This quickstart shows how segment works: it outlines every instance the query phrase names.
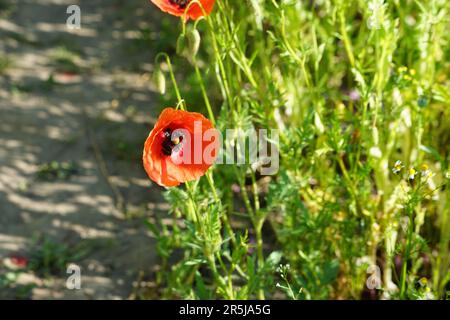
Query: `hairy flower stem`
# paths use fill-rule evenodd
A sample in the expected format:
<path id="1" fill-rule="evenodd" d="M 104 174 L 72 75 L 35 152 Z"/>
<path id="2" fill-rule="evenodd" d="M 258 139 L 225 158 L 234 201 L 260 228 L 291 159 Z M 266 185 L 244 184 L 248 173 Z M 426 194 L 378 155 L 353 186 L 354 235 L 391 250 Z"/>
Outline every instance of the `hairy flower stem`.
<path id="1" fill-rule="evenodd" d="M 206 175 L 209 184 L 215 200 L 217 204 L 220 204 L 221 210 L 221 216 L 223 220 L 225 226 L 234 246 L 236 243 L 235 236 L 232 230 L 231 225 L 228 218 L 227 212 L 222 209 L 222 201 L 218 196 L 216 188 L 214 184 L 214 181 L 212 177 L 212 173 L 209 171 Z M 204 82 L 199 69 L 196 59 L 194 55 L 193 61 L 197 78 L 199 82 L 202 94 L 211 122 L 215 125 L 215 119 L 208 96 L 205 89 Z"/>
<path id="2" fill-rule="evenodd" d="M 188 192 L 189 198 L 189 204 L 188 208 L 190 212 L 191 216 L 195 217 L 195 222 L 196 228 L 200 234 L 203 240 L 202 245 L 203 254 L 206 259 L 213 276 L 215 284 L 217 284 L 222 290 L 226 294 L 225 299 L 234 299 L 233 289 L 229 290 L 225 281 L 218 271 L 217 268 L 214 255 L 214 250 L 212 250 L 209 242 L 204 240 L 208 238 L 207 236 L 204 222 L 196 206 L 194 198 L 194 191 L 190 183 L 186 183 L 186 188 Z"/>
<path id="3" fill-rule="evenodd" d="M 211 171 L 206 172 L 206 177 L 210 187 L 213 194 L 213 197 L 217 204 L 220 205 L 221 210 L 221 216 L 226 229 L 229 236 L 233 245 L 236 245 L 236 241 L 235 236 L 230 223 L 227 212 L 223 209 L 222 203 L 221 200 L 218 195 L 217 192 L 212 175 Z"/>
<path id="4" fill-rule="evenodd" d="M 353 69 L 355 66 L 355 59 L 353 53 L 353 51 L 350 39 L 349 40 L 348 34 L 346 28 L 346 23 L 344 13 L 345 12 L 341 9 L 339 12 L 339 21 L 340 31 L 347 55 L 348 58 L 351 66 Z"/>
<path id="5" fill-rule="evenodd" d="M 220 74 L 220 79 L 224 89 L 226 97 L 226 99 L 231 109 L 233 110 L 233 100 L 229 86 L 228 82 L 228 78 L 226 74 L 221 55 L 219 49 L 216 36 L 215 33 L 217 29 L 215 27 L 214 22 L 211 18 L 207 18 L 208 27 L 212 41 L 215 58 L 216 61 L 218 65 Z"/>
<path id="6" fill-rule="evenodd" d="M 413 210 L 412 208 L 408 208 L 409 213 L 408 216 L 409 217 L 407 235 L 405 251 L 403 255 L 403 259 L 402 266 L 400 281 L 400 299 L 405 299 L 406 295 L 406 291 L 407 269 L 407 264 L 410 257 L 411 251 L 411 247 L 413 231 L 413 219 L 412 214 Z"/>
<path id="7" fill-rule="evenodd" d="M 197 60 L 194 55 L 193 60 L 193 62 L 195 70 L 196 75 L 199 83 L 203 99 L 204 99 L 205 105 L 207 109 L 209 117 L 214 127 L 216 123 L 214 114 L 205 88 L 203 79 L 200 72 L 198 65 Z"/>
<path id="8" fill-rule="evenodd" d="M 351 180 L 347 170 L 341 156 L 337 156 L 337 160 L 342 173 L 349 192 L 355 202 L 357 213 L 361 213 L 361 207 L 358 201 L 356 188 L 355 188 L 354 184 Z"/>
<path id="9" fill-rule="evenodd" d="M 171 80 L 173 84 L 178 103 L 180 106 L 183 111 L 185 108 L 184 104 L 184 100 L 182 99 L 178 85 L 174 74 L 170 58 L 166 53 L 160 53 L 156 56 L 155 60 L 158 61 L 160 57 L 164 57 L 168 67 Z"/>
<path id="10" fill-rule="evenodd" d="M 243 177 L 236 168 L 234 168 L 240 187 L 242 196 L 247 210 L 249 214 L 251 220 L 254 227 L 256 240 L 256 246 L 258 266 L 262 268 L 264 264 L 263 247 L 262 229 L 265 218 L 261 214 L 259 210 L 259 201 L 255 203 L 257 210 L 254 209 L 251 204 L 244 181 Z M 258 299 L 263 300 L 265 299 L 264 291 L 261 287 L 258 291 Z"/>
<path id="11" fill-rule="evenodd" d="M 255 223 L 254 221 L 256 238 L 257 253 L 258 265 L 260 269 L 264 265 L 263 246 L 262 233 L 263 219 L 258 219 Z M 260 300 L 264 300 L 265 298 L 264 291 L 262 287 L 261 286 L 258 290 L 258 299 Z"/>
<path id="12" fill-rule="evenodd" d="M 258 187 L 255 176 L 255 172 L 251 171 L 252 184 L 255 210 L 254 222 L 256 238 L 257 250 L 258 264 L 260 268 L 264 265 L 263 244 L 262 229 L 265 219 L 263 215 L 261 214 L 260 209 L 259 196 Z M 264 292 L 261 288 L 258 292 L 258 298 L 263 301 L 264 297 Z"/>

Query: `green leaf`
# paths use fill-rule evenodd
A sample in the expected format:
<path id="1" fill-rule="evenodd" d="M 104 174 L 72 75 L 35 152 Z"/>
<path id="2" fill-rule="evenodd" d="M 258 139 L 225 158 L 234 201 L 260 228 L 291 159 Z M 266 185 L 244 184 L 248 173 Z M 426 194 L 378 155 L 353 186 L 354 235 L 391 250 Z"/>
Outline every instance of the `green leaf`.
<path id="1" fill-rule="evenodd" d="M 196 293 L 199 299 L 204 300 L 212 298 L 210 293 L 207 289 L 203 280 L 203 278 L 200 272 L 196 270 L 195 277 L 196 289 Z"/>
<path id="2" fill-rule="evenodd" d="M 326 262 L 323 269 L 323 273 L 320 278 L 321 282 L 323 285 L 332 283 L 336 278 L 338 274 L 339 270 L 339 261 L 337 260 L 333 260 L 329 262 Z"/>

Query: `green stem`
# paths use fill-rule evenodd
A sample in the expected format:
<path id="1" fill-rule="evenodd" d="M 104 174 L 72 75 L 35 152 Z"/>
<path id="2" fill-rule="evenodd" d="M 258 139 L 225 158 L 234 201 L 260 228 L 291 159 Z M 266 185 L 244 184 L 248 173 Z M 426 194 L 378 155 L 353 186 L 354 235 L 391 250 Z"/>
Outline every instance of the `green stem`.
<path id="1" fill-rule="evenodd" d="M 258 218 L 257 221 L 254 222 L 255 226 L 256 239 L 257 253 L 258 264 L 259 268 L 262 268 L 264 264 L 263 248 L 262 229 L 263 223 L 263 219 Z M 261 286 L 258 290 L 258 299 L 260 300 L 264 300 L 265 298 L 264 291 L 262 287 Z"/>
<path id="2" fill-rule="evenodd" d="M 408 216 L 409 220 L 408 223 L 408 227 L 406 243 L 405 251 L 403 257 L 402 269 L 401 273 L 400 284 L 400 299 L 405 299 L 406 291 L 407 269 L 407 264 L 409 260 L 411 252 L 411 247 L 413 231 L 413 219 L 412 215 L 413 209 L 408 204 Z"/>
<path id="3" fill-rule="evenodd" d="M 181 97 L 180 91 L 174 74 L 173 69 L 170 58 L 166 53 L 159 53 L 156 57 L 155 59 L 156 61 L 157 62 L 161 56 L 164 57 L 168 66 L 170 77 L 173 84 L 176 95 L 178 102 L 182 109 L 184 109 L 184 105 L 183 100 Z"/>
<path id="4" fill-rule="evenodd" d="M 220 288 L 224 289 L 223 291 L 227 293 L 226 299 L 233 299 L 233 291 L 228 289 L 227 290 L 227 285 L 224 280 L 218 272 L 215 260 L 214 253 L 210 248 L 210 244 L 203 239 L 202 243 L 203 254 L 207 261 L 209 267 L 212 273 L 215 282 Z M 188 183 L 186 183 L 186 188 L 188 192 L 189 198 L 189 203 L 188 208 L 191 212 L 191 216 L 195 217 L 196 227 L 199 233 L 204 236 L 206 234 L 201 216 L 196 207 L 195 202 L 193 197 L 193 193 L 192 186 Z M 202 238 L 206 240 L 206 237 Z"/>
<path id="5" fill-rule="evenodd" d="M 255 175 L 253 171 L 251 171 L 252 184 L 255 208 L 255 215 L 254 219 L 255 219 L 254 223 L 256 232 L 257 252 L 258 260 L 258 264 L 260 268 L 264 265 L 263 245 L 262 228 L 265 220 L 264 216 L 261 215 L 260 211 L 260 207 L 258 189 L 258 184 L 257 186 Z M 261 301 L 265 299 L 263 290 L 261 288 L 258 292 L 258 297 Z"/>
<path id="6" fill-rule="evenodd" d="M 199 70 L 196 58 L 195 59 L 195 55 L 193 58 L 193 62 L 197 78 L 200 85 L 201 92 L 208 112 L 209 117 L 211 121 L 214 126 L 216 124 L 214 115 L 204 84 L 203 79 Z"/>
<path id="7" fill-rule="evenodd" d="M 341 156 L 337 156 L 337 160 L 340 168 L 344 177 L 345 183 L 346 181 L 347 188 L 355 202 L 356 208 L 359 213 L 362 211 L 357 198 L 357 192 L 355 187 L 351 180 L 347 170 Z"/>
<path id="8" fill-rule="evenodd" d="M 228 81 L 222 59 L 220 54 L 216 36 L 215 35 L 215 28 L 213 22 L 211 18 L 206 18 L 210 32 L 211 37 L 215 56 L 219 69 L 220 75 L 225 92 L 227 101 L 230 106 L 231 108 L 232 106 L 233 100 L 229 86 Z"/>
<path id="9" fill-rule="evenodd" d="M 259 201 L 255 199 L 255 210 L 251 205 L 244 182 L 244 181 L 236 168 L 235 169 L 235 173 L 237 177 L 240 187 L 242 196 L 247 210 L 254 227 L 255 228 L 256 244 L 258 267 L 262 268 L 264 264 L 263 246 L 262 227 L 264 222 L 264 218 L 260 215 L 259 208 Z M 261 287 L 258 291 L 258 299 L 263 300 L 265 299 L 264 291 Z M 257 190 L 255 186 L 254 185 L 254 190 Z"/>
<path id="10" fill-rule="evenodd" d="M 231 241 L 233 245 L 236 245 L 236 241 L 235 236 L 230 223 L 227 212 L 223 209 L 221 204 L 222 204 L 221 200 L 218 195 L 217 192 L 212 175 L 212 174 L 209 170 L 206 174 L 206 177 L 210 187 L 213 194 L 213 197 L 217 204 L 219 204 L 221 209 L 221 214 L 223 221 L 224 224 L 228 234 L 229 234 Z"/>
<path id="11" fill-rule="evenodd" d="M 353 53 L 353 51 L 350 39 L 349 40 L 348 34 L 346 29 L 345 20 L 343 9 L 341 9 L 339 13 L 340 32 L 342 37 L 347 55 L 351 66 L 353 69 L 355 66 L 355 59 Z"/>

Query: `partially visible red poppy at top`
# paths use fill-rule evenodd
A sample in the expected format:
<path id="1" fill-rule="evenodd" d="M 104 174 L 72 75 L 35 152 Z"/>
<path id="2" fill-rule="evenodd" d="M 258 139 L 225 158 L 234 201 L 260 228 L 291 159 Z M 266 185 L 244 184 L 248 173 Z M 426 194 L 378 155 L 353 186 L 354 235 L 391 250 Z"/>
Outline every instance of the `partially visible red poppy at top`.
<path id="1" fill-rule="evenodd" d="M 220 141 L 219 140 L 219 132 L 213 127 L 211 122 L 200 113 L 190 112 L 171 108 L 167 108 L 162 111 L 159 118 L 144 144 L 143 159 L 144 168 L 150 178 L 160 186 L 169 187 L 177 186 L 182 183 L 199 179 L 215 161 L 218 155 Z"/>
<path id="2" fill-rule="evenodd" d="M 198 0 L 202 7 L 197 3 L 189 4 L 194 0 L 150 0 L 163 11 L 175 16 L 185 17 L 185 20 L 190 19 L 196 20 L 206 15 L 210 14 L 214 6 L 215 0 Z"/>

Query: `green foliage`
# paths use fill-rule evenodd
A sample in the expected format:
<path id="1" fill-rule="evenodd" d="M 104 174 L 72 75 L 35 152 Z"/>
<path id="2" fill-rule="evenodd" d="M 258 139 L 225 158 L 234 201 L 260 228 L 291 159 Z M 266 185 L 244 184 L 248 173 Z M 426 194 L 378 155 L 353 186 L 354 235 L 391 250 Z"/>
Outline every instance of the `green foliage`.
<path id="1" fill-rule="evenodd" d="M 63 162 L 51 161 L 53 162 L 41 164 L 37 171 L 36 176 L 38 179 L 51 181 L 59 179 L 64 180 L 68 179 L 79 172 L 79 169 L 77 164 L 73 162 Z"/>
<path id="2" fill-rule="evenodd" d="M 67 46 L 63 45 L 56 48 L 52 54 L 53 63 L 57 71 L 62 72 L 68 72 L 79 73 L 81 69 L 80 65 L 79 67 L 80 53 L 76 50 Z"/>
<path id="3" fill-rule="evenodd" d="M 0 18 L 5 18 L 9 17 L 14 10 L 16 6 L 16 4 L 13 4 L 11 1 L 7 0 L 0 0 Z"/>
<path id="4" fill-rule="evenodd" d="M 30 251 L 30 259 L 28 268 L 37 274 L 42 276 L 57 275 L 59 276 L 64 274 L 68 264 L 76 262 L 88 253 L 88 248 L 81 244 L 70 247 L 68 245 L 58 242 L 47 237 L 46 237 L 36 242 L 35 246 Z"/>
<path id="5" fill-rule="evenodd" d="M 12 65 L 12 62 L 10 58 L 6 56 L 0 55 L 0 75 L 4 74 Z"/>
<path id="6" fill-rule="evenodd" d="M 155 223 L 150 226 L 157 239 L 163 266 L 158 275 L 164 297 L 246 299 L 282 298 L 297 299 L 359 299 L 368 296 L 389 299 L 426 299 L 445 298 L 449 280 L 450 197 L 449 193 L 450 159 L 450 104 L 448 72 L 449 66 L 447 5 L 443 0 L 421 1 L 405 0 L 337 1 L 248 1 L 244 4 L 229 0 L 217 0 L 212 16 L 188 27 L 199 27 L 201 39 L 200 51 L 187 59 L 191 68 L 176 69 L 182 57 L 173 57 L 175 69 L 182 85 L 167 89 L 165 99 L 174 105 L 177 94 L 169 93 L 179 89 L 188 107 L 215 115 L 217 128 L 275 128 L 280 130 L 280 170 L 275 176 L 261 177 L 247 165 L 216 165 L 201 180 L 165 192 L 173 215 L 172 224 Z M 369 289 L 366 284 L 369 266 L 379 266 L 381 289 Z M 176 46 L 176 37 L 169 46 Z"/>

